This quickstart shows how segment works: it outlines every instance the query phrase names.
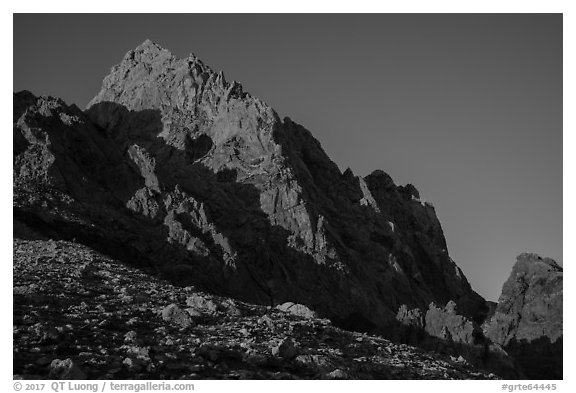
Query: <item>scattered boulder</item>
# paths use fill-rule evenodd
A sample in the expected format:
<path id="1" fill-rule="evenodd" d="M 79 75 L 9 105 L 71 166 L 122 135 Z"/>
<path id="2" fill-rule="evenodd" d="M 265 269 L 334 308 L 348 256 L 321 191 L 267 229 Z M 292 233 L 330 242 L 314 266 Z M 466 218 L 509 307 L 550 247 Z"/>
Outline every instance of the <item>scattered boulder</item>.
<path id="1" fill-rule="evenodd" d="M 66 380 L 81 380 L 86 379 L 86 374 L 76 365 L 72 359 L 68 358 L 64 360 L 55 359 L 50 363 L 49 370 L 49 376 L 51 379 Z"/>
<path id="2" fill-rule="evenodd" d="M 187 297 L 186 303 L 191 309 L 196 310 L 203 313 L 212 314 L 217 312 L 218 308 L 218 304 L 212 300 L 206 298 L 197 294 Z"/>
<path id="3" fill-rule="evenodd" d="M 122 363 L 125 366 L 130 369 L 132 369 L 134 366 L 134 361 L 130 358 L 125 358 Z"/>
<path id="4" fill-rule="evenodd" d="M 279 343 L 275 345 L 271 348 L 271 352 L 273 356 L 280 357 L 286 359 L 291 359 L 297 356 L 298 352 L 296 347 L 292 339 L 288 338 L 283 338 Z"/>
<path id="5" fill-rule="evenodd" d="M 163 320 L 179 326 L 183 328 L 186 328 L 194 326 L 194 322 L 189 313 L 183 310 L 175 304 L 170 304 L 162 310 L 161 314 Z"/>
<path id="6" fill-rule="evenodd" d="M 344 371 L 340 369 L 336 369 L 326 374 L 326 378 L 329 379 L 346 379 L 348 378 L 348 374 Z"/>
<path id="7" fill-rule="evenodd" d="M 307 319 L 318 318 L 317 314 L 306 306 L 304 305 L 291 302 L 286 302 L 276 307 L 278 310 L 289 313 L 296 316 Z"/>
<path id="8" fill-rule="evenodd" d="M 128 331 L 124 336 L 124 341 L 128 343 L 132 343 L 136 341 L 137 333 L 138 332 L 132 331 Z"/>

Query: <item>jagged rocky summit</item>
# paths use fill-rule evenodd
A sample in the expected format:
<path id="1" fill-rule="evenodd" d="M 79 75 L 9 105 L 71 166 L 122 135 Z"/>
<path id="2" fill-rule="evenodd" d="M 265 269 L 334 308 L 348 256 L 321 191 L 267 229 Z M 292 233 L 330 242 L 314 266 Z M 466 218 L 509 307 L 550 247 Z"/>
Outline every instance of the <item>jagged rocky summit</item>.
<path id="1" fill-rule="evenodd" d="M 532 253 L 520 254 L 510 276 L 504 285 L 494 315 L 482 326 L 486 336 L 503 347 L 507 352 L 517 360 L 526 375 L 535 379 L 563 379 L 563 269 L 552 259 L 544 258 Z"/>
<path id="2" fill-rule="evenodd" d="M 347 170 L 342 174 L 308 130 L 287 118 L 281 120 L 271 107 L 247 93 L 237 82 L 227 82 L 222 72 L 216 73 L 193 55 L 180 59 L 148 40 L 127 54 L 104 80 L 102 88 L 84 112 L 57 99 L 38 97 L 24 91 L 14 96 L 14 164 L 15 220 L 38 231 L 80 241 L 117 257 L 160 270 L 184 284 L 194 284 L 211 291 L 256 303 L 279 304 L 289 301 L 305 305 L 345 327 L 367 330 L 392 324 L 401 303 L 413 307 L 455 301 L 464 315 L 481 319 L 486 310 L 484 300 L 472 290 L 464 275 L 448 254 L 443 232 L 432 205 L 421 201 L 414 186 L 396 186 L 388 174 L 378 170 L 363 178 Z"/>

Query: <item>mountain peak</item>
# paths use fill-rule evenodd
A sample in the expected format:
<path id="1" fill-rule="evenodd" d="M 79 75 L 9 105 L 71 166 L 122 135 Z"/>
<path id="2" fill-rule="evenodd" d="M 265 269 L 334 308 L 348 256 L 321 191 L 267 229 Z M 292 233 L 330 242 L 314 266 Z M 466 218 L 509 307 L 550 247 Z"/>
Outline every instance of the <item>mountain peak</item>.
<path id="1" fill-rule="evenodd" d="M 167 50 L 163 48 L 163 47 L 149 39 L 147 39 L 144 41 L 139 45 L 135 48 L 135 51 L 159 50 Z"/>
<path id="2" fill-rule="evenodd" d="M 240 83 L 226 81 L 223 71 L 217 73 L 192 53 L 185 58 L 179 58 L 175 56 L 168 50 L 147 38 L 142 44 L 127 52 L 120 63 L 112 67 L 110 74 L 104 79 L 101 91 L 86 107 L 90 108 L 101 101 L 113 102 L 123 105 L 130 110 L 174 108 L 187 116 L 196 116 L 200 106 L 206 105 L 210 106 L 208 118 L 212 116 L 219 111 L 220 103 L 229 102 L 231 98 L 246 99 L 258 102 L 257 106 L 267 111 L 272 110 L 261 101 L 244 93 Z"/>
<path id="3" fill-rule="evenodd" d="M 93 211 L 102 211 L 102 217 L 92 220 L 107 238 L 103 243 L 117 242 L 151 264 L 175 265 L 191 271 L 174 275 L 180 280 L 249 301 L 264 304 L 290 302 L 303 304 L 343 325 L 365 330 L 391 325 L 401 304 L 425 307 L 432 301 L 444 303 L 453 298 L 464 316 L 481 314 L 484 300 L 472 290 L 449 257 L 440 224 L 434 212 L 407 201 L 390 176 L 380 170 L 363 179 L 344 177 L 309 130 L 287 118 L 283 122 L 268 104 L 244 92 L 240 84 L 226 81 L 223 72 L 215 72 L 194 57 L 178 58 L 151 40 L 146 40 L 118 63 L 104 81 L 101 90 L 88 106 L 85 122 L 104 132 L 98 134 L 85 130 L 83 143 L 71 151 L 70 142 L 54 131 L 48 117 L 45 128 L 51 144 L 43 150 L 46 166 L 37 170 L 49 184 L 79 184 L 69 193 L 78 200 L 120 201 L 109 202 L 126 228 L 114 234 L 104 228 L 111 227 L 103 204 L 94 203 Z M 25 180 L 37 161 L 22 155 L 16 172 Z M 110 161 L 81 150 L 90 142 Z M 91 179 L 96 191 L 84 196 L 84 178 Z M 67 160 L 78 160 L 61 169 L 51 167 Z M 22 124 L 22 138 L 33 137 Z M 20 151 L 32 144 L 22 140 Z M 410 196 L 418 192 L 412 187 L 406 188 Z"/>
<path id="4" fill-rule="evenodd" d="M 175 59 L 171 52 L 159 45 L 148 39 L 146 39 L 143 43 L 139 45 L 134 49 L 127 52 L 123 58 L 122 63 L 114 67 L 113 71 L 119 68 L 123 65 L 127 65 L 127 67 L 133 67 L 141 63 L 151 65 L 155 68 L 160 64 Z"/>
<path id="5" fill-rule="evenodd" d="M 553 270 L 562 271 L 562 267 L 554 260 L 550 258 L 544 257 L 544 258 L 539 255 L 535 253 L 531 253 L 525 252 L 517 256 L 517 260 L 516 265 L 525 264 L 544 264 L 551 267 Z"/>

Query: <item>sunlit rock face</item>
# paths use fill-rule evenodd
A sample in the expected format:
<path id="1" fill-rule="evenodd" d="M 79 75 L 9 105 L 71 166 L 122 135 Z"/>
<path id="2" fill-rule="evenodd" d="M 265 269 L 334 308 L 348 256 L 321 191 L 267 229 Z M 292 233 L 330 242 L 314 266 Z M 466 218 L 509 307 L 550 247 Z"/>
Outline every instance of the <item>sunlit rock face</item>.
<path id="1" fill-rule="evenodd" d="M 562 379 L 563 331 L 563 269 L 554 260 L 529 253 L 525 253 L 518 256 L 510 276 L 504 285 L 494 315 L 483 326 L 485 334 L 493 341 L 500 344 L 520 363 L 528 377 L 540 379 Z"/>

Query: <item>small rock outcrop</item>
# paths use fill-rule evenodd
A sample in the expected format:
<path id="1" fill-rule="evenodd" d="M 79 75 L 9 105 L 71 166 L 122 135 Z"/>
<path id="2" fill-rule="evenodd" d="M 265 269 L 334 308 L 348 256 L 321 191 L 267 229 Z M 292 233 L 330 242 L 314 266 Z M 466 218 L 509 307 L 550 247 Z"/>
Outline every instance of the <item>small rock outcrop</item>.
<path id="1" fill-rule="evenodd" d="M 429 335 L 449 341 L 471 345 L 479 344 L 484 340 L 483 335 L 480 327 L 473 321 L 463 316 L 457 314 L 456 304 L 450 300 L 443 309 L 438 307 L 434 304 L 431 304 L 425 318 L 425 327 L 426 331 Z"/>
<path id="2" fill-rule="evenodd" d="M 507 379 L 516 379 L 525 377 L 513 359 L 496 343 L 492 342 L 484 335 L 480 326 L 473 320 L 458 314 L 456 303 L 450 300 L 443 308 L 431 303 L 425 315 L 418 309 L 409 309 L 404 305 L 399 308 L 396 319 L 401 323 L 394 338 L 397 341 L 431 350 L 441 354 L 446 354 L 457 359 L 463 360 L 477 367 L 494 373 Z"/>
<path id="3" fill-rule="evenodd" d="M 486 336 L 503 347 L 521 366 L 527 376 L 534 379 L 562 379 L 563 339 L 563 269 L 552 259 L 544 258 L 532 253 L 525 253 L 518 256 L 510 276 L 504 285 L 493 316 L 482 326 Z"/>

